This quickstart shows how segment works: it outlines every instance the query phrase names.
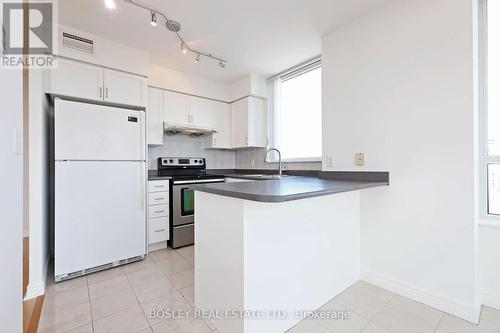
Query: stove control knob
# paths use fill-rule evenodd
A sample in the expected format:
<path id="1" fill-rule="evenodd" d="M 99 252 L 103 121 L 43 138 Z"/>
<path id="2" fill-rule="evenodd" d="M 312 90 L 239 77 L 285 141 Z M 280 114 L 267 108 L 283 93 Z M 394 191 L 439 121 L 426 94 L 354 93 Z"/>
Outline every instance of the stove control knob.
<path id="1" fill-rule="evenodd" d="M 172 158 L 171 160 L 170 158 L 169 163 L 173 163 L 174 162 Z"/>

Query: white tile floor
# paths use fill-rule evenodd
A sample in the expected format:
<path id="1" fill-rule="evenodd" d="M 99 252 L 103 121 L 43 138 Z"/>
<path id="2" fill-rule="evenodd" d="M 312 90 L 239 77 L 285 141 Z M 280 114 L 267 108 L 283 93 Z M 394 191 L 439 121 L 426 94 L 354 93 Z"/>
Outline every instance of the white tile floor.
<path id="1" fill-rule="evenodd" d="M 177 250 L 163 250 L 152 253 L 144 261 L 120 267 L 72 280 L 56 284 L 52 282 L 48 285 L 38 332 L 63 332 L 98 333 L 102 332 L 137 333 L 217 333 L 211 323 L 198 319 L 185 320 L 149 318 L 149 310 L 156 309 L 182 310 L 194 308 L 193 246 Z M 500 333 L 500 312 L 487 307 L 483 308 L 480 325 L 474 325 L 417 302 L 410 300 L 364 282 L 359 282 L 323 306 L 320 310 L 349 311 L 351 315 L 350 319 L 341 320 L 327 319 L 306 319 L 291 329 L 287 333 L 348 333 L 352 332 L 375 333 L 424 333 L 428 332 L 449 333 Z"/>

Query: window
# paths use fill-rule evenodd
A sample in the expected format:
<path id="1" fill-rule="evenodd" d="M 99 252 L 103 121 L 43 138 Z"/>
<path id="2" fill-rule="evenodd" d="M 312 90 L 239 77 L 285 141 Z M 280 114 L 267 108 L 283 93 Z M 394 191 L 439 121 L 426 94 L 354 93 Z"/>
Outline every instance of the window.
<path id="1" fill-rule="evenodd" d="M 485 205 L 484 209 L 489 217 L 500 216 L 500 1 L 484 1 L 488 8 L 483 8 L 483 14 L 487 9 L 487 19 L 482 26 L 484 27 L 483 49 L 483 76 L 488 79 L 484 80 L 485 87 L 484 91 L 483 110 L 483 118 L 484 122 L 483 131 L 483 173 L 485 181 L 487 185 L 484 193 L 486 197 L 484 201 Z"/>
<path id="2" fill-rule="evenodd" d="M 283 161 L 292 162 L 321 161 L 322 150 L 321 99 L 321 61 L 317 59 L 306 64 L 292 69 L 274 78 L 269 81 L 270 93 L 270 131 L 271 144 L 280 150 Z"/>

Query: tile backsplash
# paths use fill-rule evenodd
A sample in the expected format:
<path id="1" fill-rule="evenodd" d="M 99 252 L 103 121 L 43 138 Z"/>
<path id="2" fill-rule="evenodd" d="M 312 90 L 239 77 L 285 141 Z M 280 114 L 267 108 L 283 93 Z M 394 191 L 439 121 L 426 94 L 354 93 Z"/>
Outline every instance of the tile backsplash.
<path id="1" fill-rule="evenodd" d="M 201 157 L 206 159 L 207 168 L 212 169 L 277 169 L 276 163 L 264 163 L 264 159 L 266 148 L 243 149 L 238 151 L 226 150 L 208 150 L 204 149 L 204 138 L 180 134 L 178 135 L 165 135 L 165 144 L 160 146 L 149 146 L 149 170 L 157 170 L 157 158 L 169 156 L 178 157 Z M 287 170 L 321 170 L 321 162 L 314 162 L 310 163 L 283 163 Z"/>
<path id="2" fill-rule="evenodd" d="M 277 169 L 277 163 L 268 163 L 264 162 L 266 152 L 266 148 L 251 148 L 240 150 L 236 152 L 236 169 Z M 285 169 L 292 170 L 321 170 L 322 166 L 322 162 L 300 162 L 288 163 L 284 162 L 283 165 Z"/>
<path id="3" fill-rule="evenodd" d="M 204 138 L 187 135 L 177 134 L 179 135 L 165 135 L 165 144 L 160 146 L 149 146 L 149 170 L 157 170 L 157 157 L 201 157 L 206 159 L 207 168 L 212 169 L 235 169 L 235 151 L 225 150 L 208 150 L 204 149 Z"/>

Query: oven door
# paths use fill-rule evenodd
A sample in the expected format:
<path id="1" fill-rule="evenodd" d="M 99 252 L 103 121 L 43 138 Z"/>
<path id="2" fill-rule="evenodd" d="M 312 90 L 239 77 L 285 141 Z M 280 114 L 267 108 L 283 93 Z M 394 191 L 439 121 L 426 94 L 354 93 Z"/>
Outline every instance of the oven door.
<path id="1" fill-rule="evenodd" d="M 190 186 L 186 185 L 173 185 L 173 219 L 172 223 L 174 227 L 189 224 L 194 223 L 194 190 Z"/>
<path id="2" fill-rule="evenodd" d="M 224 182 L 226 179 L 221 178 L 219 179 L 209 179 L 187 180 L 183 180 L 173 181 L 172 192 L 172 223 L 173 227 L 194 223 L 194 215 L 195 211 L 194 202 L 194 191 L 192 185 L 198 184 Z"/>
<path id="3" fill-rule="evenodd" d="M 169 244 L 173 249 L 194 244 L 194 214 L 195 210 L 194 203 L 194 189 L 191 187 L 195 184 L 198 184 L 220 182 L 224 182 L 224 179 L 211 179 L 199 180 L 177 180 L 172 182 L 172 202 L 171 225 Z"/>

